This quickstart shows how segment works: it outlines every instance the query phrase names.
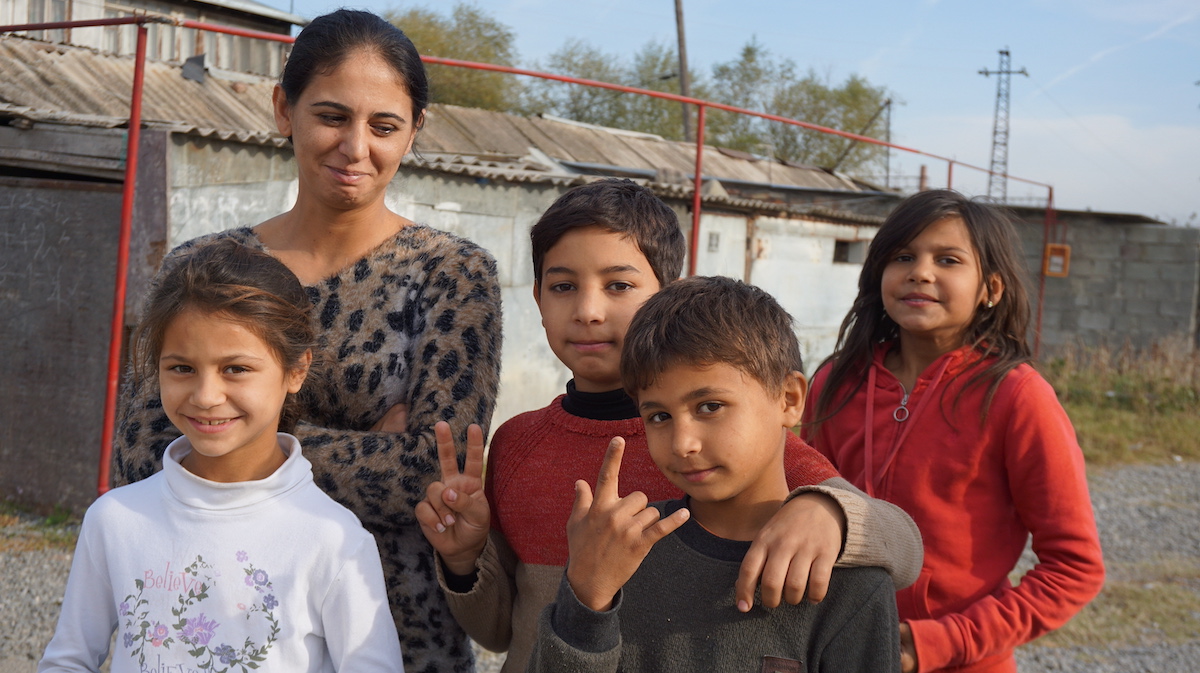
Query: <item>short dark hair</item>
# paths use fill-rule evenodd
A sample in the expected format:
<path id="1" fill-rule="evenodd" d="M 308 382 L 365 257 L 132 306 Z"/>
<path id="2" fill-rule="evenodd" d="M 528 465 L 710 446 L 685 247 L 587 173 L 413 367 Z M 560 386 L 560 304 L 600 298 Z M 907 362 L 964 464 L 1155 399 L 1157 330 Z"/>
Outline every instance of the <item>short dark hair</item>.
<path id="1" fill-rule="evenodd" d="M 629 237 L 647 259 L 662 287 L 679 278 L 686 252 L 686 245 L 676 213 L 649 189 L 628 179 L 603 179 L 573 188 L 562 195 L 549 207 L 530 231 L 535 280 L 540 283 L 545 258 L 549 251 L 565 234 L 574 229 L 595 226 Z"/>
<path id="2" fill-rule="evenodd" d="M 419 129 L 423 121 L 421 113 L 427 108 L 429 101 L 429 85 L 425 69 L 418 52 L 411 40 L 399 29 L 374 13 L 347 9 L 340 9 L 313 19 L 297 36 L 280 78 L 280 85 L 289 104 L 295 105 L 303 92 L 315 76 L 328 73 L 337 68 L 345 59 L 356 51 L 365 50 L 375 53 L 388 63 L 403 82 L 407 93 L 412 101 L 413 124 Z"/>
<path id="3" fill-rule="evenodd" d="M 803 363 L 791 316 L 764 290 L 731 278 L 695 276 L 675 282 L 650 297 L 634 316 L 626 332 L 620 361 L 623 387 L 632 396 L 648 387 L 668 368 L 679 365 L 730 365 L 753 377 L 770 391 L 781 390 L 790 372 L 803 370 Z"/>
<path id="4" fill-rule="evenodd" d="M 139 379 L 158 379 L 158 366 L 166 331 L 173 320 L 188 309 L 218 315 L 244 327 L 263 341 L 273 353 L 285 371 L 294 371 L 301 367 L 305 352 L 315 348 L 316 332 L 309 298 L 296 276 L 281 262 L 265 252 L 248 248 L 228 237 L 197 247 L 167 262 L 148 299 L 132 348 L 134 370 Z M 282 411 L 279 430 L 290 432 L 299 416 L 302 403 L 289 393 Z"/>

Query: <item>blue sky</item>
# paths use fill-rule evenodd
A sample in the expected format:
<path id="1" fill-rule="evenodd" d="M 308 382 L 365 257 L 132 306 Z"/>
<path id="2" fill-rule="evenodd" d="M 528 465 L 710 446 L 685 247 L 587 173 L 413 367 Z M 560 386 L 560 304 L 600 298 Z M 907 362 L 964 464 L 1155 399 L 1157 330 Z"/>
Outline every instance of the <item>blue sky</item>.
<path id="1" fill-rule="evenodd" d="M 1195 0 L 1016 0 L 986 3 L 978 0 L 879 0 L 821 3 L 799 0 L 683 0 L 690 69 L 707 73 L 715 63 L 731 60 L 752 37 L 776 55 L 839 80 L 856 73 L 888 89 L 899 103 L 891 112 L 894 142 L 986 168 L 990 162 L 996 79 L 978 74 L 980 69 L 996 70 L 1000 48 L 1010 49 L 1013 68 L 1027 68 L 1030 78 L 1013 76 L 1010 113 L 1009 174 L 1054 185 L 1057 207 L 1138 213 L 1200 227 L 1200 147 L 1200 3 Z M 631 54 L 650 40 L 675 44 L 674 0 L 606 0 L 599 2 L 548 0 L 476 0 L 474 4 L 512 29 L 523 65 L 529 67 L 574 37 L 616 54 Z M 893 173 L 913 175 L 926 163 L 934 185 L 946 184 L 946 163 L 909 155 L 893 155 Z M 265 0 L 267 4 L 311 18 L 341 5 L 322 0 Z M 448 13 L 452 1 L 359 0 L 353 7 L 382 11 L 419 5 Z M 969 193 L 986 193 L 986 175 L 956 167 L 953 186 Z M 1009 182 L 1009 197 L 1043 197 L 1046 189 Z"/>

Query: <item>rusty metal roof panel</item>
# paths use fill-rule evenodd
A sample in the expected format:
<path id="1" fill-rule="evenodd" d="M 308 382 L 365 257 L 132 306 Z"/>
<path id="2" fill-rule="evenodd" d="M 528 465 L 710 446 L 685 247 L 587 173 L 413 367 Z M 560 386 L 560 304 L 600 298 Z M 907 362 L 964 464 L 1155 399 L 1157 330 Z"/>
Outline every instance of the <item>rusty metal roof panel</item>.
<path id="1" fill-rule="evenodd" d="M 87 49 L 46 43 L 17 37 L 0 37 L 0 103 L 32 110 L 128 119 L 134 67 L 134 58 L 100 54 Z M 179 66 L 148 60 L 145 70 L 143 117 L 146 122 L 180 122 L 202 128 L 221 129 L 231 132 L 274 133 L 270 96 L 274 83 L 271 79 L 237 74 L 235 79 L 227 79 L 218 74 L 208 76 L 203 83 L 183 79 Z"/>
<path id="2" fill-rule="evenodd" d="M 604 163 L 600 155 L 592 146 L 594 141 L 583 133 L 584 129 L 568 127 L 563 124 L 539 118 L 530 118 L 531 123 L 552 140 L 555 146 L 553 151 L 546 151 L 550 156 L 560 160 L 593 163 Z"/>
<path id="3" fill-rule="evenodd" d="M 537 122 L 541 119 L 537 117 L 513 117 L 513 122 L 533 145 L 550 157 L 566 156 L 570 153 L 551 135 L 546 132 Z"/>
<path id="4" fill-rule="evenodd" d="M 626 145 L 641 158 L 642 162 L 646 167 L 656 169 L 670 169 L 689 174 L 694 171 L 694 145 L 685 145 L 688 151 L 680 151 L 675 142 L 637 138 L 622 139 Z"/>
<path id="5" fill-rule="evenodd" d="M 472 108 L 442 105 L 433 107 L 432 111 L 438 118 L 438 123 L 430 125 L 431 136 L 440 134 L 443 123 L 453 126 L 458 132 L 460 141 L 466 145 L 442 148 L 445 150 L 486 154 L 506 154 L 520 156 L 528 153 L 531 141 L 513 121 L 514 117 L 510 115 Z"/>

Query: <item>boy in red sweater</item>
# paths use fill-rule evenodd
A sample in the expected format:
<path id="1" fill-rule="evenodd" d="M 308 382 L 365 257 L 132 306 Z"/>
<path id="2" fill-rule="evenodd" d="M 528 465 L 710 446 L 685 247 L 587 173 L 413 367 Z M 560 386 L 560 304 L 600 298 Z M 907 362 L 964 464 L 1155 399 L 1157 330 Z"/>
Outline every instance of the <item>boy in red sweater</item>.
<path id="1" fill-rule="evenodd" d="M 439 555 L 438 574 L 455 617 L 472 638 L 488 649 L 509 652 L 503 671 L 523 671 L 536 635 L 537 615 L 555 596 L 567 558 L 566 528 L 577 479 L 594 484 L 610 440 L 617 435 L 626 439 L 620 494 L 641 490 L 653 501 L 679 498 L 682 493 L 659 472 L 646 449 L 645 429 L 634 404 L 620 385 L 620 351 L 629 320 L 645 300 L 680 275 L 686 247 L 675 213 L 647 189 L 627 180 L 602 180 L 567 191 L 543 215 L 531 231 L 536 300 L 551 350 L 574 374 L 566 392 L 544 408 L 512 418 L 497 430 L 490 445 L 487 487 L 482 487 L 483 441 L 478 431 L 469 438 L 467 466 L 460 473 L 448 433 L 440 433 L 439 448 L 445 456 L 442 481 L 433 483 L 416 511 L 424 532 Z M 758 587 L 762 606 L 823 599 L 833 564 L 884 566 L 898 587 L 912 584 L 922 562 L 920 534 L 901 509 L 866 496 L 841 478 L 830 464 L 788 432 L 784 459 L 789 487 L 800 491 L 763 526 L 744 558 L 736 587 L 738 609 L 750 610 Z"/>

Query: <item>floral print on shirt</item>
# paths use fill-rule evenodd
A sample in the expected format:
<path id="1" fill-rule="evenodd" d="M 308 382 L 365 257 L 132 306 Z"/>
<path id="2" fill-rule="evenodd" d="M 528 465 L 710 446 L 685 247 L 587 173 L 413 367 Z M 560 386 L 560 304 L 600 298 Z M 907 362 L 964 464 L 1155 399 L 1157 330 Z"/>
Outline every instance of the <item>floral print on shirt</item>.
<path id="1" fill-rule="evenodd" d="M 120 640 L 130 657 L 135 657 L 144 669 L 147 657 L 157 648 L 174 653 L 173 660 L 187 659 L 196 669 L 213 673 L 244 673 L 260 667 L 281 630 L 275 611 L 281 605 L 267 570 L 255 566 L 245 551 L 238 551 L 234 557 L 244 576 L 244 585 L 255 592 L 254 600 L 236 603 L 236 611 L 229 606 L 216 605 L 210 592 L 221 579 L 220 571 L 200 556 L 182 571 L 171 572 L 169 564 L 161 574 L 147 569 L 143 578 L 134 580 L 135 591 L 127 595 L 117 606 L 122 634 Z M 237 615 L 234 619 L 256 620 L 262 622 L 255 631 L 265 633 L 258 641 L 247 635 L 249 629 L 238 628 L 225 617 L 224 627 L 213 614 Z M 172 594 L 168 616 L 160 614 L 165 608 L 161 600 L 152 601 L 147 593 L 155 589 L 165 589 Z"/>

